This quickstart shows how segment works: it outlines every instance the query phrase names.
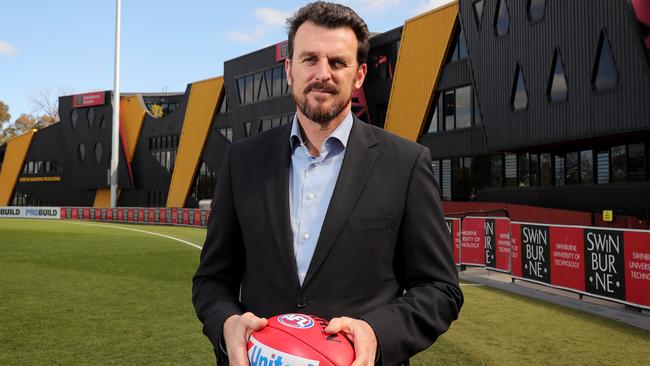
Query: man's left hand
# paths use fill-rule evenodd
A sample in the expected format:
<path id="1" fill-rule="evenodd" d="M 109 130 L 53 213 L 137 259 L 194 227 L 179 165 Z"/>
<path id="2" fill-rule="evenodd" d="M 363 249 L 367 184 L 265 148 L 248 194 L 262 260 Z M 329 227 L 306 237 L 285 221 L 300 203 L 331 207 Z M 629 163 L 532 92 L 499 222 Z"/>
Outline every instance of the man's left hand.
<path id="1" fill-rule="evenodd" d="M 362 320 L 346 317 L 332 318 L 324 331 L 330 334 L 342 333 L 353 342 L 356 356 L 355 360 L 351 366 L 374 366 L 377 352 L 377 341 L 375 333 L 368 323 Z"/>

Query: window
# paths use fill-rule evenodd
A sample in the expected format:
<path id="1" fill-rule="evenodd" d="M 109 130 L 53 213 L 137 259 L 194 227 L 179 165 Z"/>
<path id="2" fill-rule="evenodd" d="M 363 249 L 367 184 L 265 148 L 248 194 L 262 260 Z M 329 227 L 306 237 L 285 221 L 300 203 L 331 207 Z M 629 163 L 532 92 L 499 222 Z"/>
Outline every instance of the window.
<path id="1" fill-rule="evenodd" d="M 461 26 L 459 25 L 455 34 L 453 41 L 453 49 L 451 53 L 447 58 L 447 62 L 453 62 L 465 59 L 467 59 L 468 55 L 468 50 L 465 37 L 464 32 Z"/>
<path id="2" fill-rule="evenodd" d="M 454 90 L 451 90 L 444 92 L 444 97 L 443 102 L 444 110 L 443 115 L 445 126 L 445 130 L 451 130 L 455 128 L 454 118 L 455 108 L 455 99 Z"/>
<path id="3" fill-rule="evenodd" d="M 593 161 L 593 150 L 585 150 L 580 152 L 580 184 L 592 184 L 594 180 L 594 176 L 593 172 L 594 168 Z"/>
<path id="4" fill-rule="evenodd" d="M 445 200 L 451 200 L 451 160 L 447 159 L 442 160 L 442 199 Z"/>
<path id="5" fill-rule="evenodd" d="M 557 186 L 561 186 L 565 184 L 565 160 L 563 155 L 555 155 L 555 171 L 554 179 L 556 187 Z"/>
<path id="6" fill-rule="evenodd" d="M 91 107 L 92 108 L 89 108 L 87 113 L 88 125 L 91 130 L 92 128 L 94 123 L 95 117 L 95 109 Z"/>
<path id="7" fill-rule="evenodd" d="M 210 199 L 213 197 L 214 191 L 217 181 L 217 174 L 209 168 L 205 162 L 202 162 L 200 169 L 197 173 L 196 178 L 192 192 L 192 197 L 197 201 L 205 199 Z"/>
<path id="8" fill-rule="evenodd" d="M 530 182 L 531 186 L 538 186 L 539 184 L 539 154 L 538 154 L 532 153 L 534 154 L 530 154 Z"/>
<path id="9" fill-rule="evenodd" d="M 615 183 L 627 181 L 627 171 L 626 148 L 625 144 L 620 146 L 616 146 L 611 148 L 610 153 L 611 178 L 611 182 Z"/>
<path id="10" fill-rule="evenodd" d="M 519 178 L 518 185 L 520 187 L 526 187 L 530 185 L 529 166 L 529 154 L 519 154 L 517 159 L 518 163 L 518 180 Z"/>
<path id="11" fill-rule="evenodd" d="M 250 136 L 251 133 L 252 121 L 248 121 L 244 123 L 245 131 L 245 133 L 246 137 Z"/>
<path id="12" fill-rule="evenodd" d="M 438 130 L 438 101 L 439 97 L 437 94 L 434 99 L 434 101 L 432 105 L 433 110 L 432 117 L 430 121 L 429 126 L 427 133 L 431 133 L 439 131 Z"/>
<path id="13" fill-rule="evenodd" d="M 509 25 L 509 12 L 506 4 L 504 0 L 498 0 L 495 15 L 494 24 L 493 24 L 496 36 L 499 37 L 506 35 L 508 31 Z"/>
<path id="14" fill-rule="evenodd" d="M 516 187 L 518 182 L 517 181 L 517 155 L 510 153 L 505 153 L 504 162 L 505 160 L 505 185 L 509 187 Z"/>
<path id="15" fill-rule="evenodd" d="M 490 173 L 490 182 L 492 187 L 499 187 L 503 186 L 503 155 L 500 154 L 491 156 Z"/>
<path id="16" fill-rule="evenodd" d="M 440 160 L 433 160 L 431 164 L 434 177 L 434 179 L 438 184 L 440 187 Z"/>
<path id="17" fill-rule="evenodd" d="M 601 31 L 592 76 L 592 85 L 595 91 L 606 91 L 614 89 L 618 85 L 619 74 L 614 59 L 610 43 L 604 31 Z"/>
<path id="18" fill-rule="evenodd" d="M 545 10 L 546 0 L 528 0 L 528 17 L 531 22 L 535 22 L 543 19 Z"/>
<path id="19" fill-rule="evenodd" d="M 432 114 L 428 129 L 428 133 L 433 132 L 463 128 L 467 128 L 481 123 L 480 114 L 471 86 L 464 86 L 458 88 L 444 91 L 434 98 L 432 106 Z"/>
<path id="20" fill-rule="evenodd" d="M 597 152 L 597 169 L 596 167 L 597 172 L 596 177 L 597 175 L 597 184 L 608 184 L 609 182 L 609 152 L 608 150 L 604 150 Z"/>
<path id="21" fill-rule="evenodd" d="M 566 102 L 568 94 L 568 89 L 563 62 L 558 49 L 556 49 L 553 57 L 551 73 L 547 90 L 547 96 L 551 102 L 555 103 Z"/>
<path id="22" fill-rule="evenodd" d="M 637 181 L 646 181 L 646 174 L 645 147 L 643 143 L 639 143 L 637 144 L 632 144 L 628 145 L 628 174 L 630 182 Z"/>
<path id="23" fill-rule="evenodd" d="M 77 150 L 80 161 L 83 161 L 85 158 L 85 145 L 83 144 L 79 144 Z"/>
<path id="24" fill-rule="evenodd" d="M 553 184 L 553 178 L 551 153 L 541 153 L 540 156 L 540 170 L 541 186 L 549 186 Z"/>
<path id="25" fill-rule="evenodd" d="M 477 30 L 480 32 L 482 23 L 484 0 L 477 0 L 473 2 L 473 12 Z"/>
<path id="26" fill-rule="evenodd" d="M 479 103 L 477 93 L 475 88 L 474 90 L 474 102 L 473 106 L 474 120 L 474 124 L 476 125 L 480 125 L 482 124 L 482 120 Z"/>
<path id="27" fill-rule="evenodd" d="M 472 105 L 471 86 L 466 86 L 456 89 L 455 94 L 455 108 L 456 128 L 464 128 L 471 127 L 472 123 Z"/>
<path id="28" fill-rule="evenodd" d="M 289 94 L 290 89 L 284 66 L 282 65 L 251 74 L 242 76 L 236 79 L 236 84 L 239 92 L 240 104 L 244 104 L 253 103 L 271 98 Z M 220 111 L 222 113 L 229 112 L 227 103 Z"/>
<path id="29" fill-rule="evenodd" d="M 230 142 L 232 142 L 233 138 L 233 131 L 232 127 L 225 127 L 223 128 L 219 128 L 218 131 L 220 134 Z"/>
<path id="30" fill-rule="evenodd" d="M 449 160 L 451 160 L 452 180 L 452 186 L 451 184 L 452 192 L 452 200 L 462 200 L 463 194 L 463 187 L 464 183 L 463 178 L 462 162 L 463 158 L 454 158 Z"/>
<path id="31" fill-rule="evenodd" d="M 512 89 L 510 102 L 513 110 L 518 111 L 525 110 L 528 105 L 528 96 L 524 79 L 523 72 L 519 64 L 517 64 L 513 85 Z"/>
<path id="32" fill-rule="evenodd" d="M 101 160 L 103 155 L 103 147 L 101 142 L 97 142 L 99 143 L 96 143 L 94 151 L 95 152 L 96 162 L 99 163 L 100 163 Z"/>
<path id="33" fill-rule="evenodd" d="M 579 163 L 579 156 L 578 152 L 571 152 L 566 154 L 565 159 L 565 167 L 566 181 L 565 179 L 566 184 L 580 184 Z"/>
<path id="34" fill-rule="evenodd" d="M 227 94 L 224 90 L 224 96 L 222 100 L 219 112 L 219 114 L 221 114 L 229 112 L 229 106 L 228 101 Z"/>
<path id="35" fill-rule="evenodd" d="M 76 130 L 76 128 L 78 120 L 78 109 L 73 109 L 73 110 L 71 113 L 71 117 L 72 129 L 75 130 Z"/>

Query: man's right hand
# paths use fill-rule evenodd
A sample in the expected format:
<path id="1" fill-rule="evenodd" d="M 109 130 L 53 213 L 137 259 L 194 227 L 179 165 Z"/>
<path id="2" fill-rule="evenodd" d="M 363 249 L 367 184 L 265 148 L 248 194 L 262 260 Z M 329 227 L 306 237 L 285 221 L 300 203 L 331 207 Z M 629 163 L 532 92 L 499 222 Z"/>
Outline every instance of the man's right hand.
<path id="1" fill-rule="evenodd" d="M 267 324 L 267 319 L 255 316 L 252 312 L 248 312 L 241 315 L 233 315 L 227 318 L 223 326 L 223 334 L 228 355 L 230 366 L 249 366 L 247 354 L 247 345 L 250 335 L 253 331 L 263 329 Z"/>

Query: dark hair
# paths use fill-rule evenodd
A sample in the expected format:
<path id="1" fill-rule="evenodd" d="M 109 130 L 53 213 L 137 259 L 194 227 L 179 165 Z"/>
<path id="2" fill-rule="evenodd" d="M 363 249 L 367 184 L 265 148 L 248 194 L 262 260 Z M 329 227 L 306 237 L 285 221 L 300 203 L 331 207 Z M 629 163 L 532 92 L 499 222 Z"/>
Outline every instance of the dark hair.
<path id="1" fill-rule="evenodd" d="M 347 6 L 321 1 L 317 1 L 308 4 L 298 10 L 291 18 L 287 19 L 288 35 L 288 57 L 292 59 L 293 53 L 293 42 L 298 28 L 304 23 L 309 21 L 319 26 L 331 29 L 346 27 L 351 28 L 354 32 L 358 42 L 357 57 L 357 61 L 359 65 L 366 63 L 369 50 L 369 32 L 366 24 L 356 12 Z"/>

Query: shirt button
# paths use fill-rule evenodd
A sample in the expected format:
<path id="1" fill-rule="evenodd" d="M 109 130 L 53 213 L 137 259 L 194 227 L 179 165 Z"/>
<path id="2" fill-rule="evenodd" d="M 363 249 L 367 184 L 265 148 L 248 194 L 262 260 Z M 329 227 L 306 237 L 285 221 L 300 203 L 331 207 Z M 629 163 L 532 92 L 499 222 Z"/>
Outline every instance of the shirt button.
<path id="1" fill-rule="evenodd" d="M 307 196 L 308 199 L 311 200 L 316 196 L 312 193 L 309 193 Z"/>
<path id="2" fill-rule="evenodd" d="M 308 233 L 304 233 L 303 237 L 306 241 L 307 240 L 310 238 L 310 234 Z"/>

